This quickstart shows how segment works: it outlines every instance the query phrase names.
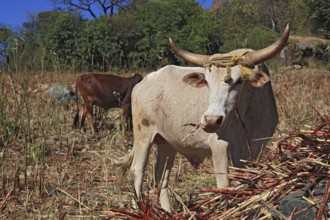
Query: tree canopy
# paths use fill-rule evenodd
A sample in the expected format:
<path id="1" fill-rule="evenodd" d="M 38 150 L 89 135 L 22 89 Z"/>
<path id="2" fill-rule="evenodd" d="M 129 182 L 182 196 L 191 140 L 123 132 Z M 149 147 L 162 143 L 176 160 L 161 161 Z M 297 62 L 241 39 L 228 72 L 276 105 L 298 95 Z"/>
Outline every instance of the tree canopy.
<path id="1" fill-rule="evenodd" d="M 180 65 L 181 60 L 176 58 L 170 49 L 168 40 L 169 36 L 178 44 L 185 49 L 196 53 L 207 54 L 230 51 L 237 48 L 246 47 L 257 49 L 265 46 L 274 41 L 282 31 L 287 23 L 291 24 L 292 32 L 301 35 L 311 35 L 330 39 L 330 1 L 321 0 L 214 0 L 210 9 L 203 8 L 196 0 L 51 0 L 60 7 L 52 11 L 44 11 L 33 16 L 23 24 L 19 32 L 12 30 L 4 25 L 0 24 L 0 69 L 13 72 L 22 71 L 57 71 L 62 72 L 73 71 L 118 71 L 126 69 L 137 69 L 144 68 L 153 69 L 171 63 Z M 89 19 L 84 18 L 83 13 L 89 13 Z"/>

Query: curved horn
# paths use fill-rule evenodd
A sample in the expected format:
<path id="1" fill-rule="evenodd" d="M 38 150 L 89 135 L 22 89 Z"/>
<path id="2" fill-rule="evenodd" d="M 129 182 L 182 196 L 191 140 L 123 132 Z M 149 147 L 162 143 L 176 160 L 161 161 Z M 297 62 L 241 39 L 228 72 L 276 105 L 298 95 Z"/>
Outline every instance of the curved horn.
<path id="1" fill-rule="evenodd" d="M 289 24 L 287 24 L 285 29 L 281 37 L 278 41 L 271 45 L 265 48 L 255 51 L 250 52 L 246 54 L 245 53 L 245 57 L 251 61 L 252 63 L 256 65 L 261 63 L 272 58 L 273 57 L 282 50 L 286 43 L 289 37 L 290 27 L 289 29 Z"/>
<path id="2" fill-rule="evenodd" d="M 206 55 L 201 55 L 192 53 L 184 50 L 176 46 L 176 45 L 170 37 L 169 39 L 170 45 L 173 51 L 180 57 L 187 62 L 191 63 L 191 64 L 199 66 L 203 66 L 203 64 L 209 60 L 210 56 Z"/>

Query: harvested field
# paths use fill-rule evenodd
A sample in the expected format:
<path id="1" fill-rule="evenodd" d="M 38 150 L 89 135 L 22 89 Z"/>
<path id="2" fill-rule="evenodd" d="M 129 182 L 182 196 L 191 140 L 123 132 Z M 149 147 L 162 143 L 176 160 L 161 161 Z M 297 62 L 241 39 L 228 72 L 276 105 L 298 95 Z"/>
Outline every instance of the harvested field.
<path id="1" fill-rule="evenodd" d="M 108 219 L 112 218 L 125 219 L 271 219 L 271 215 L 279 219 L 290 219 L 297 212 L 290 212 L 291 217 L 283 217 L 283 211 L 278 211 L 285 196 L 295 193 L 310 205 L 306 210 L 313 213 L 317 219 L 326 219 L 330 218 L 328 199 L 329 201 L 330 117 L 330 71 L 304 68 L 300 70 L 279 69 L 276 73 L 272 73 L 272 82 L 280 118 L 280 122 L 276 132 L 259 161 L 247 161 L 246 169 L 231 168 L 230 178 L 236 186 L 226 189 L 216 189 L 212 169 L 211 161 L 207 160 L 196 170 L 181 156 L 177 157 L 170 181 L 172 205 L 174 209 L 174 214 L 165 213 L 157 204 L 157 191 L 153 186 L 152 174 L 154 157 L 154 152 L 150 159 L 144 185 L 145 199 L 143 203 L 136 204 L 141 208 L 136 210 L 132 206 L 133 192 L 131 175 L 127 177 L 121 187 L 121 194 L 117 194 L 117 176 L 110 159 L 125 155 L 131 149 L 133 138 L 131 133 L 123 134 L 120 127 L 121 109 L 114 109 L 107 112 L 99 111 L 97 116 L 100 132 L 97 136 L 91 136 L 89 128 L 85 134 L 71 128 L 75 107 L 69 104 L 60 104 L 51 100 L 47 93 L 49 87 L 56 84 L 61 84 L 71 88 L 77 74 L 59 74 L 55 73 L 33 74 L 0 75 L 0 173 L 1 177 L 0 188 L 0 219 Z"/>
<path id="2" fill-rule="evenodd" d="M 288 136 L 276 142 L 266 150 L 261 159 L 256 162 L 250 161 L 246 161 L 246 168 L 239 168 L 231 167 L 229 177 L 237 187 L 225 188 L 202 188 L 195 191 L 199 198 L 188 208 L 183 211 L 173 215 L 167 213 L 155 204 L 147 200 L 138 203 L 140 210 L 132 212 L 122 209 L 112 208 L 111 210 L 124 215 L 112 214 L 108 216 L 117 218 L 119 217 L 131 219 L 188 219 L 192 217 L 199 219 L 270 219 L 273 217 L 276 219 L 328 219 L 330 216 L 329 208 L 330 186 L 329 158 L 330 160 L 330 117 L 323 122 L 315 130 L 309 133 L 299 133 Z"/>

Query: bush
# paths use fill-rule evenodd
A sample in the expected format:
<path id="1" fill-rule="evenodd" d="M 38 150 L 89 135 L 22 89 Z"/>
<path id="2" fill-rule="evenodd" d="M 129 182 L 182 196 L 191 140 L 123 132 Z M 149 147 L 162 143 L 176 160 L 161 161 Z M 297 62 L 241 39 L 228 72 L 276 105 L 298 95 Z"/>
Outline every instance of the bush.
<path id="1" fill-rule="evenodd" d="M 272 31 L 268 30 L 265 29 L 259 26 L 256 26 L 256 27 L 252 29 L 247 37 L 246 41 L 246 45 L 242 45 L 245 47 L 250 48 L 256 50 L 260 49 L 272 44 L 274 42 L 275 42 L 278 37 L 276 33 Z"/>

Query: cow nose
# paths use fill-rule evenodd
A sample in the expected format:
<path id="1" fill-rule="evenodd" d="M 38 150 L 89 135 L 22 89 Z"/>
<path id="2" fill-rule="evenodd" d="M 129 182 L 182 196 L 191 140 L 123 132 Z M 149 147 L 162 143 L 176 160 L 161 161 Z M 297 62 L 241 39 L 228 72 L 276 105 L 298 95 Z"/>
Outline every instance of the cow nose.
<path id="1" fill-rule="evenodd" d="M 205 126 L 204 130 L 208 132 L 213 132 L 219 127 L 220 127 L 221 124 L 223 119 L 223 116 L 219 115 L 206 115 L 204 116 L 205 122 Z"/>

